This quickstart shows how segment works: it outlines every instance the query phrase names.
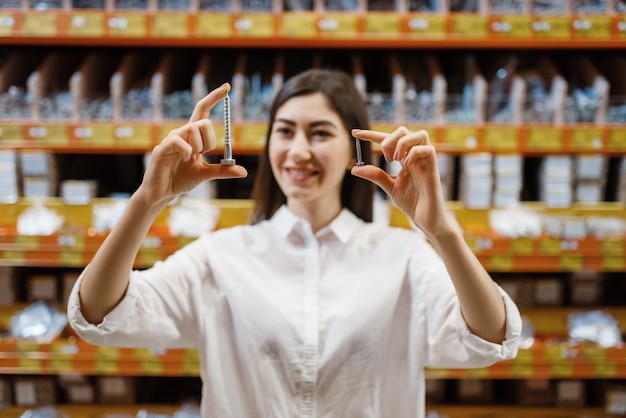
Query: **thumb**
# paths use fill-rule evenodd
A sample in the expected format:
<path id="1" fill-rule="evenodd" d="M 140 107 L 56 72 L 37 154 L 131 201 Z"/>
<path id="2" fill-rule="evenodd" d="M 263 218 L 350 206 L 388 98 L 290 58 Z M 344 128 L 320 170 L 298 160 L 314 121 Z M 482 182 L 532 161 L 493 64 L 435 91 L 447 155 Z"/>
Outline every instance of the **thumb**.
<path id="1" fill-rule="evenodd" d="M 378 167 L 370 165 L 366 165 L 361 167 L 357 166 L 352 167 L 351 172 L 352 175 L 368 180 L 377 185 L 382 189 L 390 196 L 393 188 L 394 182 L 393 178 L 387 173 L 383 170 Z"/>
<path id="2" fill-rule="evenodd" d="M 243 166 L 237 165 L 207 164 L 206 163 L 200 173 L 202 180 L 220 179 L 239 178 L 243 178 L 247 177 L 248 173 L 246 169 Z"/>

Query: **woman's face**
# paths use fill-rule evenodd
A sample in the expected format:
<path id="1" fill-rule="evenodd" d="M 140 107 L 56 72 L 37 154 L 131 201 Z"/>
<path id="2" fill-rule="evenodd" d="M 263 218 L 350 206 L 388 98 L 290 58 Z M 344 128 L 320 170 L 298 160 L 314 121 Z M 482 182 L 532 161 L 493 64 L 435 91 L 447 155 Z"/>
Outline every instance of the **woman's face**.
<path id="1" fill-rule="evenodd" d="M 321 93 L 292 97 L 277 110 L 269 140 L 269 157 L 273 173 L 287 200 L 287 206 L 296 213 L 302 213 L 299 209 L 333 211 L 337 214 L 341 207 L 341 200 L 340 196 L 342 181 L 347 169 L 353 165 L 355 161 L 349 136 L 344 124 Z"/>

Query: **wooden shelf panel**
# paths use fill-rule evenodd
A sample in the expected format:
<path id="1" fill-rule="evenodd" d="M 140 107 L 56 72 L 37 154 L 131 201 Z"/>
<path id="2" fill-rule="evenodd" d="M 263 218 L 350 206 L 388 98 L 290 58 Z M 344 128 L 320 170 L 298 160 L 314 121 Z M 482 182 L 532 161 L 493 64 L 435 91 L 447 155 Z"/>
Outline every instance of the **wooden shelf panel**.
<path id="1" fill-rule="evenodd" d="M 496 124 L 435 126 L 425 123 L 405 122 L 410 131 L 423 129 L 429 132 L 431 140 L 439 152 L 456 153 L 482 152 L 505 153 L 518 153 L 529 155 L 596 153 L 611 155 L 622 155 L 626 153 L 626 125 L 612 125 L 600 126 L 584 124 L 567 125 L 560 127 L 548 125 L 524 125 L 520 126 Z M 33 123 L 0 120 L 0 149 L 43 149 L 58 152 L 94 153 L 98 152 L 121 153 L 145 152 L 150 150 L 164 138 L 170 130 L 183 125 L 186 121 L 144 122 L 74 122 L 68 121 Z M 232 125 L 234 154 L 260 154 L 264 145 L 264 138 L 267 127 L 265 122 L 245 122 Z M 402 123 L 373 122 L 372 129 L 390 132 Z M 223 137 L 223 125 L 217 120 L 215 126 L 218 138 Z M 220 153 L 219 148 L 213 152 Z"/>
<path id="2" fill-rule="evenodd" d="M 622 15 L 576 15 L 556 16 L 534 15 L 488 15 L 468 13 L 450 13 L 446 14 L 381 12 L 354 13 L 344 12 L 225 13 L 204 11 L 184 12 L 177 11 L 53 10 L 43 11 L 2 9 L 0 13 L 0 42 L 8 44 L 111 45 L 206 46 L 209 41 L 212 46 L 245 47 L 319 47 L 410 48 L 418 47 L 541 48 L 600 48 L 623 49 L 626 44 L 626 18 Z"/>

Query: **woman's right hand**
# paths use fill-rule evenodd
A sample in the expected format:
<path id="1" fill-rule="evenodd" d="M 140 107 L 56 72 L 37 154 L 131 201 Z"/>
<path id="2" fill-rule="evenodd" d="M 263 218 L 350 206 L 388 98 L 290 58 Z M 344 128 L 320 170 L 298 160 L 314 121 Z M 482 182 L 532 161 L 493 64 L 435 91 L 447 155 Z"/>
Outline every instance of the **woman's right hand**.
<path id="1" fill-rule="evenodd" d="M 237 165 L 208 164 L 203 160 L 202 155 L 215 149 L 216 145 L 216 137 L 212 122 L 208 118 L 210 111 L 225 95 L 230 89 L 230 85 L 226 83 L 220 87 L 212 91 L 197 103 L 188 123 L 172 131 L 154 148 L 142 182 L 136 194 L 140 196 L 147 207 L 164 206 L 180 194 L 191 191 L 200 183 L 211 179 L 247 177 L 247 171 L 244 167 Z"/>

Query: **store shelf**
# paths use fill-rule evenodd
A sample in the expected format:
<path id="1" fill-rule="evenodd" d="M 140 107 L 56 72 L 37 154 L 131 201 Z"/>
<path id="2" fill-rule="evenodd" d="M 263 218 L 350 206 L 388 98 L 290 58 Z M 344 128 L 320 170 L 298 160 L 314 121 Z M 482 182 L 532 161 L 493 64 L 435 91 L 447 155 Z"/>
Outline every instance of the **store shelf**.
<path id="1" fill-rule="evenodd" d="M 413 131 L 423 129 L 429 132 L 431 140 L 440 152 L 455 153 L 483 152 L 502 153 L 520 153 L 526 155 L 589 153 L 600 153 L 608 155 L 623 155 L 626 151 L 626 125 L 611 125 L 603 126 L 584 124 L 557 126 L 536 124 L 519 126 L 490 123 L 477 125 L 460 125 L 448 124 L 441 126 L 425 123 L 406 122 L 406 126 Z M 0 149 L 42 149 L 56 152 L 89 153 L 107 152 L 112 153 L 140 153 L 150 150 L 173 129 L 183 125 L 187 121 L 92 123 L 58 122 L 36 123 L 9 122 L 0 120 Z M 233 146 L 235 154 L 254 155 L 261 153 L 267 128 L 266 122 L 245 122 L 233 124 Z M 372 129 L 390 132 L 402 123 L 373 122 Z M 217 138 L 223 137 L 223 124 L 217 120 L 214 124 Z"/>
<path id="2" fill-rule="evenodd" d="M 563 16 L 525 15 L 493 15 L 466 13 L 451 13 L 447 14 L 380 12 L 357 13 L 341 12 L 228 13 L 212 12 L 84 10 L 39 11 L 38 10 L 0 10 L 0 43 L 16 45 L 23 44 L 114 46 L 206 46 L 208 41 L 214 47 L 250 47 L 347 48 L 351 47 L 382 48 L 390 47 L 399 48 L 431 47 L 442 48 L 476 47 L 485 48 L 592 48 L 623 49 L 626 44 L 626 18 L 622 15 L 577 15 Z"/>

